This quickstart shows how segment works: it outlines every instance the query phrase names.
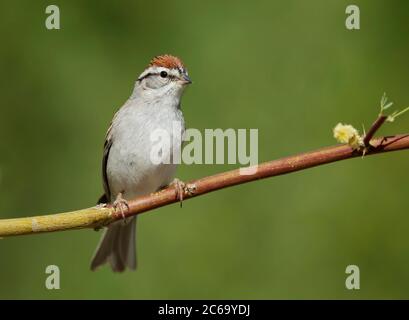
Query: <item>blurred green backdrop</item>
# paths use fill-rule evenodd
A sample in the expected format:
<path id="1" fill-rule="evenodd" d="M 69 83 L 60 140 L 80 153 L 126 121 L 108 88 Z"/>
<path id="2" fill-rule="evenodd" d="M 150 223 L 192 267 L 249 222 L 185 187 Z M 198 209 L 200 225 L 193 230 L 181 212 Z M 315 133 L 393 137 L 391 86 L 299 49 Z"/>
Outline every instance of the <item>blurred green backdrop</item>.
<path id="1" fill-rule="evenodd" d="M 166 1 L 51 1 L 61 9 L 61 30 L 48 31 L 44 25 L 47 1 L 26 1 L 0 3 L 0 107 L 0 218 L 6 218 L 66 211 L 94 205 L 101 192 L 100 162 L 104 135 L 113 114 L 130 95 L 135 79 L 153 56 L 164 53 L 176 54 L 183 59 L 194 82 L 185 95 L 182 108 L 189 128 L 259 128 L 259 160 L 264 161 L 333 144 L 332 128 L 340 121 L 368 127 L 377 115 L 380 97 L 385 90 L 397 108 L 408 105 L 409 57 L 409 1 L 353 1 L 361 8 L 361 31 L 348 31 L 345 27 L 345 8 L 351 1 Z M 408 151 L 396 153 L 346 161 L 220 191 L 186 202 L 182 208 L 172 205 L 141 216 L 138 225 L 138 271 L 118 275 L 105 268 L 93 273 L 89 271 L 89 262 L 100 235 L 92 229 L 4 239 L 0 241 L 0 298 L 134 298 L 138 299 L 169 298 L 352 298 L 409 298 L 409 272 Z M 217 165 L 181 165 L 178 178 L 189 180 L 236 167 Z M 345 267 L 351 264 L 359 265 L 361 273 L 361 290 L 352 292 L 345 289 Z M 45 267 L 53 263 L 61 268 L 61 290 L 45 289 Z M 407 115 L 382 129 L 382 135 L 409 131 L 409 119 Z"/>

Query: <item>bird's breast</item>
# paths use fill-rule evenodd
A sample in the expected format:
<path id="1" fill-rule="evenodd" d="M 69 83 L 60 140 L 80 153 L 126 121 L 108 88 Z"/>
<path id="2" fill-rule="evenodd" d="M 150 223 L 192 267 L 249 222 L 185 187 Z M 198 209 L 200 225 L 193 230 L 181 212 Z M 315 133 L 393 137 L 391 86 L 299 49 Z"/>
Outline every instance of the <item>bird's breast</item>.
<path id="1" fill-rule="evenodd" d="M 162 186 L 166 185 L 173 179 L 177 164 L 158 162 L 159 155 L 167 162 L 166 159 L 173 159 L 175 153 L 180 153 L 184 127 L 183 116 L 178 108 L 158 108 L 154 107 L 145 109 L 136 107 L 129 108 L 118 114 L 113 122 L 112 135 L 113 142 L 109 153 L 107 167 L 107 176 L 110 189 L 113 199 L 119 192 L 123 192 L 126 199 L 153 192 Z"/>

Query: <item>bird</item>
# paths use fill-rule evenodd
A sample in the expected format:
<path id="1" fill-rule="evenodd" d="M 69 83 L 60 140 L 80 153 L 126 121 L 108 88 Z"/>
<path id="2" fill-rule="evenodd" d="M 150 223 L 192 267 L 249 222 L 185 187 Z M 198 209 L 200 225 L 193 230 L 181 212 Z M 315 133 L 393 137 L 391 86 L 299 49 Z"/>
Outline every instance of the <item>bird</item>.
<path id="1" fill-rule="evenodd" d="M 187 86 L 192 83 L 184 64 L 180 58 L 167 54 L 155 56 L 136 80 L 132 94 L 124 104 L 115 114 L 107 131 L 103 148 L 102 167 L 102 173 L 104 193 L 97 203 L 109 203 L 123 215 L 123 219 L 110 224 L 104 231 L 91 262 L 91 270 L 95 270 L 108 262 L 113 272 L 123 272 L 128 268 L 133 271 L 137 268 L 136 249 L 136 216 L 125 218 L 124 211 L 129 210 L 128 201 L 133 198 L 155 192 L 173 183 L 180 189 L 179 179 L 174 179 L 177 163 L 158 163 L 151 160 L 151 151 L 155 143 L 151 138 L 151 133 L 158 129 L 163 130 L 171 137 L 172 145 L 161 148 L 161 154 L 166 151 L 171 158 L 175 152 L 180 152 L 182 145 L 182 139 L 185 128 L 185 124 L 181 106 L 181 99 Z M 176 123 L 181 132 L 175 135 L 173 129 Z M 181 198 L 183 193 L 179 191 Z"/>

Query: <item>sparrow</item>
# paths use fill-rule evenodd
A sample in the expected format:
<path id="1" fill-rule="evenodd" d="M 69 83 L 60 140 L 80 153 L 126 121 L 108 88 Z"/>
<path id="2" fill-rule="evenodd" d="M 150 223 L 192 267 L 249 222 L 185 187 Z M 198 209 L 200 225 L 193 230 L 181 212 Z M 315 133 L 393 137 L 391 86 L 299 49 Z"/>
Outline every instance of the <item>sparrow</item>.
<path id="1" fill-rule="evenodd" d="M 186 87 L 192 82 L 182 61 L 177 57 L 167 54 L 154 57 L 145 70 L 141 73 L 136 82 L 131 96 L 115 114 L 107 132 L 103 149 L 102 172 L 104 193 L 97 203 L 111 203 L 115 209 L 119 209 L 122 213 L 129 208 L 127 204 L 128 200 L 157 191 L 167 186 L 173 181 L 177 164 L 169 163 L 158 163 L 151 160 L 151 150 L 156 142 L 151 140 L 151 133 L 158 129 L 167 131 L 173 146 L 164 148 L 161 152 L 168 152 L 171 159 L 174 152 L 180 152 L 182 145 L 182 138 L 185 128 L 184 119 L 181 108 L 181 99 Z M 113 222 L 105 229 L 91 262 L 91 271 L 108 262 L 113 272 L 122 272 L 127 268 L 135 270 L 137 265 L 135 240 L 136 236 L 136 216 Z M 180 134 L 174 135 L 175 122 L 181 130 Z"/>

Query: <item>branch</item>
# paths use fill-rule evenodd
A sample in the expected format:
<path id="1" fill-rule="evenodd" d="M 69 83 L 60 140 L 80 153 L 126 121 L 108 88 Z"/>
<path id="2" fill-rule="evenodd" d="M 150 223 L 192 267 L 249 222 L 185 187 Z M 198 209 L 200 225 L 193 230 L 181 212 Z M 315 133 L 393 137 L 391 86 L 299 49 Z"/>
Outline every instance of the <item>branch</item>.
<path id="1" fill-rule="evenodd" d="M 185 185 L 193 192 L 184 195 L 184 199 L 187 199 L 225 188 L 261 179 L 290 173 L 338 161 L 362 156 L 361 152 L 353 149 L 347 145 L 337 145 L 310 152 L 259 164 L 255 173 L 250 175 L 241 175 L 239 169 L 225 172 L 190 182 Z M 75 229 L 90 228 L 98 229 L 116 220 L 122 219 L 121 213 L 115 211 L 110 205 L 105 206 L 99 206 L 81 210 L 64 213 L 23 218 L 0 219 L 0 237 L 4 237 Z M 153 209 L 174 203 L 179 201 L 175 188 L 169 187 L 162 191 L 141 197 L 129 202 L 129 211 L 125 212 L 126 217 L 134 216 Z M 404 134 L 374 139 L 370 141 L 371 148 L 367 150 L 365 156 L 401 150 L 409 149 L 409 134 Z M 367 132 L 373 135 L 377 130 Z"/>

